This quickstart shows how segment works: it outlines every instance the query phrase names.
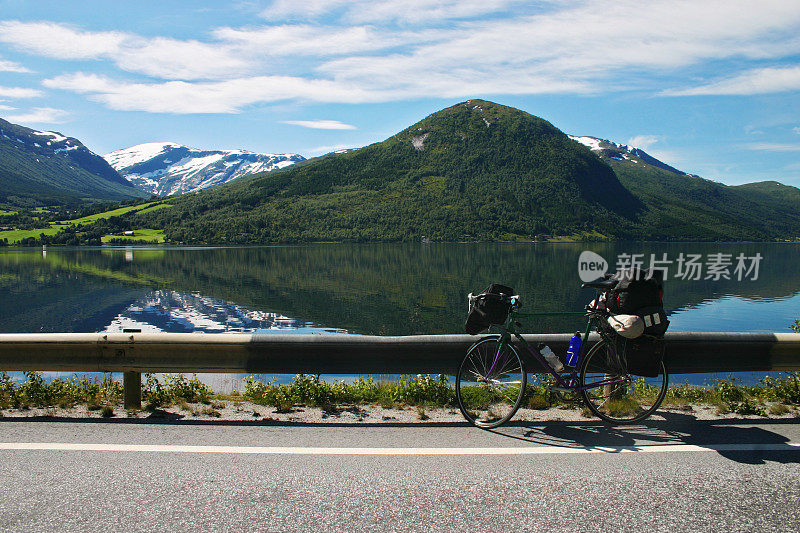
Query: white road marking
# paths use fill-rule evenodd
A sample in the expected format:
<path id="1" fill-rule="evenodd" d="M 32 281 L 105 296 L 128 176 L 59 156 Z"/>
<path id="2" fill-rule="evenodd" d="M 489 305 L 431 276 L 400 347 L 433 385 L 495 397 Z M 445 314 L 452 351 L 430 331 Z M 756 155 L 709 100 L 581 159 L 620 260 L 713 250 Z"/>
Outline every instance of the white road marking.
<path id="1" fill-rule="evenodd" d="M 723 452 L 728 451 L 753 452 L 764 451 L 800 451 L 800 443 L 750 444 L 721 444 L 711 445 L 665 444 L 633 446 L 618 446 L 577 447 L 561 446 L 500 447 L 440 447 L 418 448 L 386 447 L 364 448 L 334 447 L 284 447 L 185 445 L 152 445 L 134 444 L 19 442 L 0 443 L 0 450 L 41 450 L 64 451 L 125 452 L 248 454 L 263 455 L 375 455 L 398 456 L 431 455 L 540 455 L 563 454 L 621 453 Z"/>

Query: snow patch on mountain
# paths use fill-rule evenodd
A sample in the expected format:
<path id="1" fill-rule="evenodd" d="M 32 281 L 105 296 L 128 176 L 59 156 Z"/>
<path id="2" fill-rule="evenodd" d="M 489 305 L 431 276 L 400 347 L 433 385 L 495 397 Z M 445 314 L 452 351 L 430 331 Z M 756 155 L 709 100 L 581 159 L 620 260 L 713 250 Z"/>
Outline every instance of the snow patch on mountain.
<path id="1" fill-rule="evenodd" d="M 578 142 L 588 147 L 593 150 L 598 151 L 602 149 L 601 144 L 602 140 L 597 138 L 585 136 L 578 136 L 568 135 L 570 139 Z"/>
<path id="2" fill-rule="evenodd" d="M 170 142 L 159 142 L 142 144 L 109 153 L 103 156 L 111 166 L 142 190 L 162 196 L 194 192 L 210 187 L 222 184 L 247 175 L 279 169 L 306 159 L 297 154 L 263 154 L 240 150 L 202 150 Z"/>
<path id="3" fill-rule="evenodd" d="M 588 147 L 602 157 L 606 157 L 619 161 L 625 160 L 637 164 L 641 162 L 681 175 L 687 174 L 651 156 L 642 149 L 604 139 L 588 136 L 578 136 L 568 135 L 569 138 Z"/>

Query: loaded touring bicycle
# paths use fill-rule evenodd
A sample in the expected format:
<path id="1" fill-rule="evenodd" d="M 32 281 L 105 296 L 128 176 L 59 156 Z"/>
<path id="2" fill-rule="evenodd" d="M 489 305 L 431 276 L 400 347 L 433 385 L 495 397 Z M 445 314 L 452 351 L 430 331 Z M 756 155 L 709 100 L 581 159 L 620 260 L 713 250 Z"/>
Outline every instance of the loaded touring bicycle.
<path id="1" fill-rule="evenodd" d="M 467 333 L 474 335 L 488 328 L 498 331 L 484 337 L 470 347 L 460 366 L 456 378 L 456 393 L 461 412 L 468 421 L 481 428 L 494 428 L 510 420 L 531 394 L 527 376 L 529 371 L 519 352 L 526 353 L 552 376 L 549 391 L 556 394 L 578 394 L 591 412 L 603 420 L 615 424 L 634 423 L 647 418 L 659 407 L 667 391 L 668 373 L 663 361 L 664 345 L 663 336 L 669 323 L 663 309 L 662 279 L 659 271 L 636 270 L 618 273 L 581 286 L 597 289 L 597 297 L 585 307 L 585 313 L 522 313 L 520 297 L 510 287 L 494 284 L 477 295 L 468 294 L 469 312 L 465 327 Z M 586 330 L 573 336 L 565 357 L 559 358 L 544 344 L 533 346 L 519 333 L 520 319 L 554 315 L 585 315 L 587 319 Z M 593 343 L 587 342 L 592 331 L 599 333 L 599 340 Z"/>

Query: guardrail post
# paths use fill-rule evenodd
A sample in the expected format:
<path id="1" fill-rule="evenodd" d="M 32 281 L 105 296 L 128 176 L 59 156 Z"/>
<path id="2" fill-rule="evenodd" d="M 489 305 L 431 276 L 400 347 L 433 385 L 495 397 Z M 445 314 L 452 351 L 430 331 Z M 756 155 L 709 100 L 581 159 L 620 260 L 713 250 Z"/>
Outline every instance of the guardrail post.
<path id="1" fill-rule="evenodd" d="M 141 372 L 124 372 L 123 376 L 124 398 L 124 409 L 141 409 Z"/>

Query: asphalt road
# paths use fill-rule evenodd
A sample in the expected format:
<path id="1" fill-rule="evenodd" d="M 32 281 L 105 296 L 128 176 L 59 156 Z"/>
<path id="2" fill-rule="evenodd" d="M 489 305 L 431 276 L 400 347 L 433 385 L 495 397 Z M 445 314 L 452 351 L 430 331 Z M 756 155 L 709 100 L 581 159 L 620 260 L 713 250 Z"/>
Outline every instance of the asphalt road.
<path id="1" fill-rule="evenodd" d="M 63 420 L 0 420 L 0 531 L 376 531 L 508 531 L 515 530 L 588 531 L 800 531 L 800 424 L 796 421 L 697 421 L 687 416 L 672 416 L 665 422 L 612 429 L 596 421 L 525 423 L 490 433 L 462 425 L 300 425 L 193 421 Z"/>

